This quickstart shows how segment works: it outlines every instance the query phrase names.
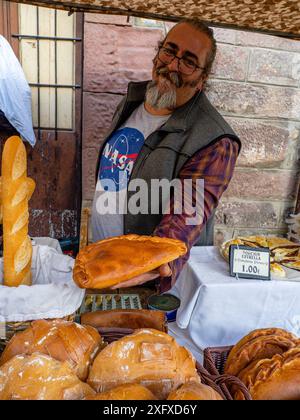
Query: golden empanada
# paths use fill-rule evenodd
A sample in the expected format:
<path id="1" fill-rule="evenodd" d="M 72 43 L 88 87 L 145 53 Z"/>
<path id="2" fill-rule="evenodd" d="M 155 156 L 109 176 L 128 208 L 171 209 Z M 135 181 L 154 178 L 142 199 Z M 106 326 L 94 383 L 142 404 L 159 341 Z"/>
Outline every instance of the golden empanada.
<path id="1" fill-rule="evenodd" d="M 183 255 L 187 252 L 186 244 L 179 240 L 154 236 L 142 236 L 130 234 L 106 239 L 90 245 L 81 250 L 77 256 L 73 272 L 73 277 L 78 286 L 82 288 L 93 288 L 98 289 L 107 288 L 130 279 L 134 277 L 150 271 Z"/>

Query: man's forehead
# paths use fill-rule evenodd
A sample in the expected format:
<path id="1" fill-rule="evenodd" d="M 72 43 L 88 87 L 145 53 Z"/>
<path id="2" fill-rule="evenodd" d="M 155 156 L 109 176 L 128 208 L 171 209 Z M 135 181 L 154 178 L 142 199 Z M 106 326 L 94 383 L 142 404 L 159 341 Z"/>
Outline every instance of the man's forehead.
<path id="1" fill-rule="evenodd" d="M 211 46 L 211 42 L 209 38 L 206 34 L 201 32 L 192 26 L 186 23 L 181 23 L 174 26 L 170 31 L 167 36 L 165 40 L 165 44 L 169 43 L 175 45 L 182 51 L 188 51 L 198 56 L 207 51 Z"/>

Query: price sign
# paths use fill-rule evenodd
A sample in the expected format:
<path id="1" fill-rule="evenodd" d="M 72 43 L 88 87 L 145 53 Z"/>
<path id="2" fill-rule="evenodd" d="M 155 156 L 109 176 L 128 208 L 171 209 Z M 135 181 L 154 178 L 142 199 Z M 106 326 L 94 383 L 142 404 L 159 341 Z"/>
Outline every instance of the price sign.
<path id="1" fill-rule="evenodd" d="M 230 248 L 230 275 L 232 276 L 251 279 L 270 280 L 270 253 L 269 248 L 254 248 L 243 246 L 232 245 Z"/>

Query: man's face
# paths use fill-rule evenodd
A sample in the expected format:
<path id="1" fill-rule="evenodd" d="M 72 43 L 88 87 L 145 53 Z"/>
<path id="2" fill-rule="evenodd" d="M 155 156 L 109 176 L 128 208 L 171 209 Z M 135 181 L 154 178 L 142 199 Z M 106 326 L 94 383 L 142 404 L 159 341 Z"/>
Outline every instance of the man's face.
<path id="1" fill-rule="evenodd" d="M 186 23 L 181 23 L 172 28 L 164 42 L 163 47 L 174 54 L 179 58 L 183 57 L 197 66 L 190 74 L 186 74 L 182 59 L 180 65 L 176 56 L 168 65 L 161 61 L 157 55 L 153 61 L 152 80 L 149 84 L 146 97 L 146 101 L 155 108 L 172 110 L 182 105 L 192 98 L 196 92 L 202 89 L 204 82 L 206 78 L 203 74 L 203 68 L 206 62 L 206 58 L 211 48 L 211 42 L 207 35 L 199 31 Z"/>

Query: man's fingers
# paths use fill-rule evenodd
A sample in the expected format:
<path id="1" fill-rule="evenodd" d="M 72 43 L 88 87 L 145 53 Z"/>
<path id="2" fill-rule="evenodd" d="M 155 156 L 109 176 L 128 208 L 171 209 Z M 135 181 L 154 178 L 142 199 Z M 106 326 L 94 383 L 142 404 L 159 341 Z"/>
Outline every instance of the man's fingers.
<path id="1" fill-rule="evenodd" d="M 140 276 L 135 277 L 127 281 L 123 282 L 120 283 L 111 287 L 112 290 L 119 288 L 130 287 L 142 284 L 151 280 L 153 280 L 160 276 L 158 272 L 156 273 L 147 273 Z"/>
<path id="2" fill-rule="evenodd" d="M 132 287 L 134 286 L 143 284 L 147 282 L 155 279 L 161 276 L 162 277 L 168 277 L 172 275 L 172 271 L 168 264 L 163 264 L 163 265 L 152 271 L 133 278 L 127 281 L 123 282 L 120 283 L 111 287 L 112 291 L 119 288 Z"/>
<path id="3" fill-rule="evenodd" d="M 159 273 L 161 277 L 168 277 L 172 275 L 172 271 L 169 265 L 170 264 L 163 264 L 163 265 L 159 267 Z"/>

